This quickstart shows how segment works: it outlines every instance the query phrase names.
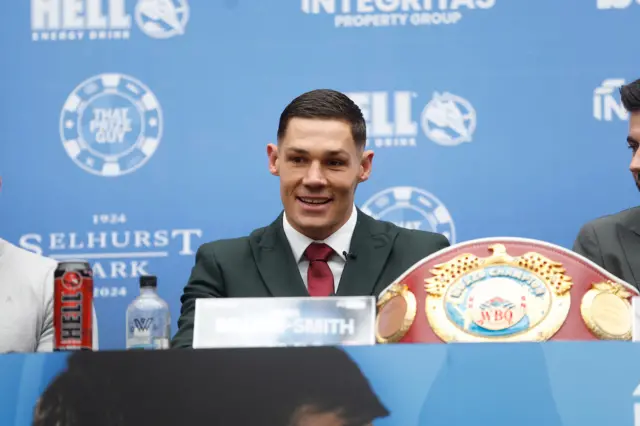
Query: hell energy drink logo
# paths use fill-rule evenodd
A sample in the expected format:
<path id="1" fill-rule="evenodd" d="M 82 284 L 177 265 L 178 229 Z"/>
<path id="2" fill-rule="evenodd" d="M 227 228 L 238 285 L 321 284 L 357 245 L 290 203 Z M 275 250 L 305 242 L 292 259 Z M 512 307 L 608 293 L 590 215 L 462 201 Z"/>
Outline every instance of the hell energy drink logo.
<path id="1" fill-rule="evenodd" d="M 77 291 L 82 283 L 82 277 L 78 273 L 74 272 L 68 272 L 63 275 L 62 282 L 65 289 L 72 291 Z"/>

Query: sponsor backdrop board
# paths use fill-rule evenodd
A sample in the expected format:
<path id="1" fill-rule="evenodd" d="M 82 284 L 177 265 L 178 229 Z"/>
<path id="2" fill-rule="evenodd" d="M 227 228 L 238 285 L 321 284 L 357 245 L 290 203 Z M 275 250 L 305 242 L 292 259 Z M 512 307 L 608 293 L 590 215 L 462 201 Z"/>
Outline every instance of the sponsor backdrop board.
<path id="1" fill-rule="evenodd" d="M 158 274 L 160 295 L 171 303 L 174 333 L 181 295 L 199 245 L 213 239 L 241 236 L 272 221 L 281 212 L 277 179 L 268 173 L 265 145 L 274 141 L 279 113 L 292 98 L 307 90 L 327 87 L 346 92 L 361 106 L 368 121 L 368 144 L 375 152 L 373 177 L 357 189 L 357 205 L 373 216 L 409 227 L 444 233 L 453 243 L 486 236 L 515 236 L 535 238 L 570 247 L 581 225 L 587 220 L 635 205 L 637 192 L 627 170 L 630 155 L 625 141 L 628 118 L 621 106 L 616 87 L 640 76 L 634 34 L 640 14 L 640 3 L 630 0 L 516 1 L 494 0 L 295 0 L 274 2 L 257 0 L 191 1 L 181 0 L 36 0 L 6 3 L 0 41 L 3 55 L 0 173 L 4 182 L 0 202 L 0 235 L 16 245 L 55 258 L 83 257 L 91 260 L 96 276 L 96 301 L 102 349 L 124 347 L 125 309 L 136 293 L 139 274 Z"/>
<path id="2" fill-rule="evenodd" d="M 640 367 L 637 362 L 640 348 L 636 342 L 551 342 L 540 344 L 509 344 L 395 345 L 370 347 L 322 348 L 219 349 L 191 351 L 105 352 L 95 353 L 11 354 L 0 357 L 0 369 L 9 373 L 0 383 L 0 413 L 5 425 L 30 426 L 35 406 L 40 397 L 45 424 L 53 424 L 56 415 L 72 417 L 75 410 L 89 417 L 84 424 L 107 424 L 115 417 L 122 426 L 146 424 L 161 425 L 187 424 L 191 425 L 226 424 L 253 426 L 260 423 L 276 425 L 289 423 L 273 421 L 274 417 L 288 419 L 296 403 L 311 399 L 323 407 L 345 406 L 368 412 L 379 401 L 389 414 L 372 421 L 375 426 L 464 426 L 472 424 L 539 426 L 628 426 L 640 424 Z M 83 397 L 60 397 L 61 393 L 79 394 Z M 265 394 L 272 396 L 265 405 Z"/>

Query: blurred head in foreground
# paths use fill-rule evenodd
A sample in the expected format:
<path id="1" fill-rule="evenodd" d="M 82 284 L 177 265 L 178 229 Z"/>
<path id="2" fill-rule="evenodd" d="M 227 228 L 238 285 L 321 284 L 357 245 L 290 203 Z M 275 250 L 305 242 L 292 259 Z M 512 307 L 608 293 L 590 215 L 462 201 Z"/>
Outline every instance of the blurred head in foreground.
<path id="1" fill-rule="evenodd" d="M 362 426 L 372 424 L 373 420 L 389 414 L 377 397 L 359 368 L 343 351 L 333 348 L 297 348 L 293 349 L 255 349 L 183 351 L 74 353 L 70 356 L 67 369 L 51 382 L 42 395 L 35 408 L 33 426 L 136 426 L 143 425 L 308 426 Z"/>

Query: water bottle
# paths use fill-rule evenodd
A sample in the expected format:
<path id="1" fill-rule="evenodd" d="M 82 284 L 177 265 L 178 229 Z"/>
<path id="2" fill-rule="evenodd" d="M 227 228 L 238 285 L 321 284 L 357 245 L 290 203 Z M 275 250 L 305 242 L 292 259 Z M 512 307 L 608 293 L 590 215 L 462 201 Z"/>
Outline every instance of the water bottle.
<path id="1" fill-rule="evenodd" d="M 126 317 L 127 328 L 126 341 L 126 345 L 127 349 L 169 349 L 171 323 L 169 306 L 157 293 L 157 276 L 140 276 L 140 295 L 135 298 L 127 308 Z"/>

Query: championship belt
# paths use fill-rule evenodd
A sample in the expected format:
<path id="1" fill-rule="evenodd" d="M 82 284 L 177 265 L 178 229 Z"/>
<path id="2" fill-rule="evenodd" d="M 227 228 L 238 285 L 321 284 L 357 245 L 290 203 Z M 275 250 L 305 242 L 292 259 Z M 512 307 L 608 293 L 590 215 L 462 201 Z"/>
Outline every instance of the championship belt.
<path id="1" fill-rule="evenodd" d="M 378 343 L 516 342 L 556 340 L 631 340 L 632 318 L 631 298 L 638 295 L 636 288 L 614 276 L 585 258 L 567 249 L 541 241 L 517 238 L 488 238 L 457 244 L 425 258 L 413 266 L 380 294 L 377 304 L 376 335 Z"/>

